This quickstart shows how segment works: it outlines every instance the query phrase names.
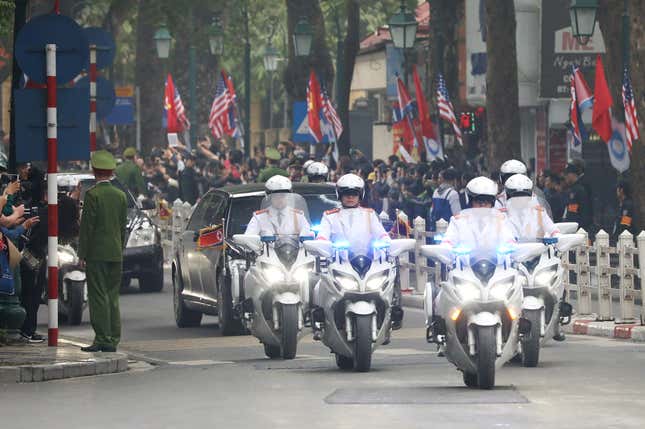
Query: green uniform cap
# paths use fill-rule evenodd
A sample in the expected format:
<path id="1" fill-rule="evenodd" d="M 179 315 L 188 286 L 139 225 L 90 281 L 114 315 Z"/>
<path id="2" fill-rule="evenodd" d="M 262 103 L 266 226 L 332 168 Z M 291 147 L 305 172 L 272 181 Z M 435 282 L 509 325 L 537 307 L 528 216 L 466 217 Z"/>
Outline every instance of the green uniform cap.
<path id="1" fill-rule="evenodd" d="M 112 154 L 105 150 L 98 150 L 92 154 L 91 160 L 91 164 L 92 168 L 100 170 L 114 170 L 116 167 L 116 163 L 114 158 Z"/>
<path id="2" fill-rule="evenodd" d="M 123 156 L 127 158 L 131 158 L 136 156 L 136 149 L 132 147 L 129 147 L 125 149 L 123 153 Z"/>
<path id="3" fill-rule="evenodd" d="M 276 148 L 272 147 L 267 147 L 265 151 L 265 155 L 267 159 L 278 161 L 282 158 L 279 152 Z"/>

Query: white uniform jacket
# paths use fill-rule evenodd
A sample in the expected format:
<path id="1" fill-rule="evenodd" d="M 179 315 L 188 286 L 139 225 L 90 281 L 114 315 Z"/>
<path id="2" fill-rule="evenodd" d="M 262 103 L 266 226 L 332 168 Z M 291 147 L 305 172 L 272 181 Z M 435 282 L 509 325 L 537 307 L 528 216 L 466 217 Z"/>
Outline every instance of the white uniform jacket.
<path id="1" fill-rule="evenodd" d="M 355 208 L 338 208 L 326 211 L 322 218 L 317 239 L 329 240 L 332 241 L 345 240 L 349 242 L 351 250 L 355 253 L 360 254 L 367 254 L 375 240 L 391 240 L 381 223 L 375 212 L 369 208 L 357 207 Z"/>
<path id="2" fill-rule="evenodd" d="M 505 214 L 497 209 L 479 208 L 463 209 L 460 214 L 451 217 L 449 225 L 441 243 L 453 246 L 464 245 L 473 249 L 497 247 L 498 245 L 515 242 L 513 232 Z"/>
<path id="3" fill-rule="evenodd" d="M 291 235 L 308 236 L 312 235 L 309 223 L 301 210 L 290 207 L 279 209 L 272 207 L 254 212 L 254 214 L 246 229 L 245 234 L 250 234 L 263 236 L 282 235 Z"/>
<path id="4" fill-rule="evenodd" d="M 544 207 L 534 202 L 531 197 L 516 197 L 507 201 L 505 210 L 514 235 L 518 241 L 529 241 L 540 240 L 545 237 L 552 237 L 560 233 Z"/>

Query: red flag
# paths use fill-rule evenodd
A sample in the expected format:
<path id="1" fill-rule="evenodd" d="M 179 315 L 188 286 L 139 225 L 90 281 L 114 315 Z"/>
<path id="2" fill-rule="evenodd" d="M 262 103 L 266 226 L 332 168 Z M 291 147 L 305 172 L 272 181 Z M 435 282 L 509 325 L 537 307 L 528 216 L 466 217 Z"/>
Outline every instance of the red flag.
<path id="1" fill-rule="evenodd" d="M 164 103 L 164 109 L 166 113 L 167 127 L 167 133 L 177 133 L 181 131 L 180 129 L 176 107 L 174 102 L 175 94 L 175 88 L 174 83 L 170 74 L 168 74 L 167 79 L 165 86 Z"/>
<path id="2" fill-rule="evenodd" d="M 317 144 L 323 140 L 320 117 L 322 106 L 322 97 L 320 85 L 315 72 L 312 69 L 307 88 L 307 116 L 310 133 L 314 138 Z"/>
<path id="3" fill-rule="evenodd" d="M 596 63 L 593 112 L 592 117 L 592 127 L 607 144 L 611 138 L 612 134 L 611 113 L 610 109 L 613 103 L 613 101 L 606 81 L 604 69 L 600 55 L 598 53 Z"/>
<path id="4" fill-rule="evenodd" d="M 416 64 L 413 68 L 413 76 L 415 87 L 418 113 L 420 124 L 422 137 L 428 158 L 429 161 L 439 158 L 443 158 L 441 147 L 438 143 L 436 133 L 430 117 L 430 112 L 417 71 Z"/>

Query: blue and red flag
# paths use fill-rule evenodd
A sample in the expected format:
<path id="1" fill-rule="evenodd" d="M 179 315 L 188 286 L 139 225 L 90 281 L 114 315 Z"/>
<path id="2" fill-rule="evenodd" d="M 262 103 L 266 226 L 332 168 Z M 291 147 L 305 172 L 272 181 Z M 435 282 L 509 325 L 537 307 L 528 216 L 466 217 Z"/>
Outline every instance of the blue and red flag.
<path id="1" fill-rule="evenodd" d="M 570 107 L 570 126 L 573 137 L 573 145 L 574 149 L 578 149 L 583 141 L 587 139 L 587 134 L 582 121 L 582 117 L 581 113 L 583 110 L 579 101 L 580 97 L 578 93 L 578 87 L 582 90 L 583 97 L 586 97 L 583 101 L 586 107 L 587 108 L 591 107 L 593 98 L 591 96 L 587 85 L 578 68 L 574 67 L 572 71 L 570 83 L 570 92 L 571 96 Z"/>
<path id="2" fill-rule="evenodd" d="M 405 85 L 397 73 L 397 89 L 399 105 L 405 120 L 409 135 L 412 136 L 413 142 L 412 146 L 413 150 L 418 148 L 423 141 L 421 133 L 421 125 L 419 119 L 417 104 L 410 96 Z"/>

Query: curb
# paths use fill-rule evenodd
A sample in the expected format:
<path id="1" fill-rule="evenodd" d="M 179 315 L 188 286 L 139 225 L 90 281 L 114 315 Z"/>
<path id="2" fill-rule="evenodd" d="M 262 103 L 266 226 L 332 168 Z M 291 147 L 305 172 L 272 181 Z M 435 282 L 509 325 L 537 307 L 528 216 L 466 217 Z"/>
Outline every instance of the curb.
<path id="1" fill-rule="evenodd" d="M 641 326 L 639 323 L 617 324 L 613 321 L 596 321 L 595 318 L 585 317 L 574 318 L 570 324 L 564 326 L 564 332 L 572 334 L 598 336 L 617 339 L 630 340 L 636 342 L 645 342 L 645 326 Z"/>
<path id="2" fill-rule="evenodd" d="M 94 357 L 93 360 L 82 362 L 62 362 L 53 364 L 33 365 L 26 365 L 11 367 L 0 367 L 0 384 L 5 383 L 20 383 L 37 382 L 79 377 L 117 373 L 127 371 L 128 367 L 128 359 L 125 354 L 117 353 L 103 353 L 104 357 Z"/>

